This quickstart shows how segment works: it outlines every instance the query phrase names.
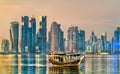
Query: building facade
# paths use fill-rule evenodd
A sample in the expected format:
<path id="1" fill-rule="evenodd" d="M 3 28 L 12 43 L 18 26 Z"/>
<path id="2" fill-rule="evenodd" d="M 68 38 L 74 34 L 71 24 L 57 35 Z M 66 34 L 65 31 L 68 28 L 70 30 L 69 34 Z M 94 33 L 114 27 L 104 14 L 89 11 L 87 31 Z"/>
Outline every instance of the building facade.
<path id="1" fill-rule="evenodd" d="M 10 34 L 11 46 L 11 51 L 14 52 L 18 53 L 19 52 L 18 47 L 19 35 L 19 23 L 16 21 L 12 21 L 14 22 L 11 22 L 10 30 Z"/>
<path id="2" fill-rule="evenodd" d="M 49 39 L 50 43 L 49 41 L 50 45 L 50 51 L 53 52 L 57 52 L 65 50 L 64 49 L 64 37 L 63 32 L 60 27 L 60 24 L 55 23 L 57 22 L 52 22 L 51 27 L 51 29 L 49 33 Z"/>
<path id="3" fill-rule="evenodd" d="M 22 21 L 21 19 L 22 23 L 22 27 L 21 38 L 21 50 L 22 52 L 26 52 L 27 51 L 26 48 L 28 48 L 28 31 L 29 21 L 29 17 L 27 16 L 22 16 Z"/>
<path id="4" fill-rule="evenodd" d="M 41 16 L 40 19 L 39 26 L 40 24 L 39 32 L 38 30 L 37 37 L 37 42 L 38 50 L 36 51 L 42 51 L 46 52 L 46 48 L 47 34 L 47 16 Z"/>
<path id="5" fill-rule="evenodd" d="M 115 52 L 118 52 L 116 53 L 120 52 L 120 27 L 116 27 L 116 29 L 114 33 L 114 38 L 115 42 L 114 40 L 115 50 L 114 48 Z"/>
<path id="6" fill-rule="evenodd" d="M 30 45 L 31 49 L 30 47 L 29 52 L 35 52 L 36 50 L 35 46 L 36 48 L 36 19 L 33 17 L 35 16 L 33 16 L 30 21 L 30 25 L 29 23 L 30 26 L 28 32 L 29 30 L 28 34 L 29 32 L 29 36 L 27 36 L 31 38 L 29 38 L 30 40 L 30 43 L 31 47 Z M 28 45 L 29 43 L 29 42 L 27 43 Z"/>
<path id="7" fill-rule="evenodd" d="M 90 36 L 88 42 L 87 40 L 86 49 L 87 47 L 86 51 L 90 53 L 97 53 L 98 49 L 97 48 L 97 37 L 94 32 L 93 30 Z"/>
<path id="8" fill-rule="evenodd" d="M 102 45 L 101 46 L 101 52 L 107 52 L 107 33 L 103 33 L 101 36 Z"/>
<path id="9" fill-rule="evenodd" d="M 78 27 L 76 26 L 71 26 L 73 27 L 69 27 L 68 32 L 68 49 L 67 47 L 68 51 L 72 51 L 73 52 L 78 50 L 79 49 L 79 45 L 78 40 L 79 36 Z"/>
<path id="10" fill-rule="evenodd" d="M 9 46 L 10 48 L 9 40 L 5 39 L 2 39 L 1 46 L 1 50 L 4 52 L 9 52 Z"/>
<path id="11" fill-rule="evenodd" d="M 85 50 L 85 31 L 84 30 L 80 30 L 79 35 L 79 39 L 78 37 L 79 41 L 78 39 L 79 43 L 78 41 L 79 46 L 78 44 L 79 48 L 79 51 L 84 52 Z"/>

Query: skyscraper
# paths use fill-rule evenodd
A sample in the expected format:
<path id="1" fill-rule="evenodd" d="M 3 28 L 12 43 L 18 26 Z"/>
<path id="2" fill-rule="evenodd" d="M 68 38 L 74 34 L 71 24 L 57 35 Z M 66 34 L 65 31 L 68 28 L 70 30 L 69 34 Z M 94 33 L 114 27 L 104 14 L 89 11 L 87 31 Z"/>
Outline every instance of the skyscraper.
<path id="1" fill-rule="evenodd" d="M 120 52 L 120 27 L 116 27 L 116 29 L 114 33 L 115 43 L 115 52 Z"/>
<path id="2" fill-rule="evenodd" d="M 98 39 L 97 40 L 97 52 L 100 53 L 101 51 L 101 44 L 102 46 L 101 42 L 102 43 L 100 38 Z"/>
<path id="3" fill-rule="evenodd" d="M 11 46 L 11 51 L 14 52 L 20 52 L 18 50 L 18 46 L 19 34 L 19 23 L 16 21 L 12 21 L 14 22 L 11 22 L 10 30 L 10 34 Z"/>
<path id="4" fill-rule="evenodd" d="M 91 44 L 91 41 L 88 39 L 86 43 L 86 52 L 88 53 L 92 53 L 93 52 Z"/>
<path id="5" fill-rule="evenodd" d="M 46 52 L 46 47 L 47 33 L 47 16 L 41 16 L 40 19 L 40 24 L 39 22 L 40 26 L 39 31 L 38 30 L 37 37 L 37 44 L 39 48 L 38 52 L 39 51 L 43 51 Z"/>
<path id="6" fill-rule="evenodd" d="M 78 48 L 78 36 L 79 38 L 78 34 L 79 36 L 78 27 L 76 25 L 75 27 L 73 26 L 71 27 L 69 27 L 68 32 L 68 51 L 74 51 L 78 50 L 79 46 Z"/>
<path id="7" fill-rule="evenodd" d="M 93 30 L 92 32 L 89 39 L 87 43 L 87 51 L 91 53 L 92 51 L 92 53 L 96 53 L 98 51 L 97 48 L 97 37 L 94 32 Z"/>
<path id="8" fill-rule="evenodd" d="M 92 43 L 97 41 L 97 37 L 94 32 L 93 30 L 90 37 L 90 40 Z"/>
<path id="9" fill-rule="evenodd" d="M 59 25 L 58 30 L 59 28 L 59 47 L 60 51 L 64 51 L 65 47 L 64 42 L 64 33 L 60 28 L 60 26 L 62 25 L 58 24 Z"/>
<path id="10" fill-rule="evenodd" d="M 30 52 L 35 52 L 36 42 L 36 20 L 33 16 L 30 21 L 31 25 L 30 23 L 31 26 L 28 31 L 31 31 L 27 33 L 31 34 L 32 37 L 30 38 L 32 38 L 30 44 L 31 42 L 31 48 L 30 50 L 29 48 Z M 30 36 L 31 35 L 27 36 L 30 37 Z M 28 43 L 29 45 L 29 42 Z"/>
<path id="11" fill-rule="evenodd" d="M 1 50 L 5 52 L 9 52 L 9 40 L 5 39 L 2 39 L 1 46 Z"/>
<path id="12" fill-rule="evenodd" d="M 79 44 L 78 47 L 79 45 L 79 51 L 85 51 L 85 31 L 84 30 L 80 30 L 79 35 L 79 42 L 78 40 Z"/>
<path id="13" fill-rule="evenodd" d="M 101 36 L 102 48 L 101 52 L 102 51 L 103 52 L 107 52 L 107 33 L 103 33 Z"/>
<path id="14" fill-rule="evenodd" d="M 107 41 L 106 44 L 106 51 L 110 53 L 112 53 L 112 43 L 109 41 Z"/>
<path id="15" fill-rule="evenodd" d="M 116 52 L 116 41 L 114 37 L 112 37 L 112 53 Z"/>
<path id="16" fill-rule="evenodd" d="M 29 24 L 28 29 L 28 36 L 27 40 L 28 38 L 27 42 L 27 46 L 25 47 L 27 47 L 26 52 L 32 52 L 32 45 L 33 47 L 32 42 L 32 29 L 31 24 Z"/>
<path id="17" fill-rule="evenodd" d="M 64 49 L 64 37 L 63 39 L 64 35 L 63 37 L 63 32 L 60 27 L 60 24 L 55 23 L 57 22 L 52 22 L 51 27 L 51 29 L 49 33 L 50 41 L 50 46 L 51 52 L 56 52 L 65 50 Z"/>
<path id="18" fill-rule="evenodd" d="M 48 50 L 50 50 L 51 46 L 50 47 L 51 43 L 50 45 L 51 41 L 51 32 L 48 32 Z"/>
<path id="19" fill-rule="evenodd" d="M 28 31 L 29 21 L 29 17 L 27 16 L 22 16 L 22 30 L 21 34 L 22 32 L 21 37 L 21 51 L 23 52 L 27 51 L 25 49 L 27 45 L 28 41 Z"/>

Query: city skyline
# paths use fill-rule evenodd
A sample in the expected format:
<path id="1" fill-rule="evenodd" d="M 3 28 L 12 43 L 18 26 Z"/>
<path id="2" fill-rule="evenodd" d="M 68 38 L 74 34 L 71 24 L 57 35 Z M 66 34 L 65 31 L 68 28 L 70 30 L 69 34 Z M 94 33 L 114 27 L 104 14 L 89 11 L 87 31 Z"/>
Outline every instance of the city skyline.
<path id="1" fill-rule="evenodd" d="M 11 46 L 11 49 L 7 51 L 13 53 L 20 53 L 18 52 L 24 53 L 31 52 L 29 53 L 42 52 L 48 52 L 69 51 L 73 52 L 80 51 L 88 53 L 96 53 L 100 54 L 100 52 L 117 53 L 119 53 L 120 45 L 120 27 L 116 27 L 116 29 L 114 31 L 114 35 L 113 35 L 111 40 L 108 40 L 107 34 L 105 31 L 103 34 L 102 33 L 100 39 L 94 32 L 93 30 L 91 33 L 91 35 L 90 35 L 88 40 L 85 40 L 86 35 L 86 31 L 84 30 L 78 30 L 78 26 L 70 26 L 68 30 L 67 31 L 67 39 L 64 38 L 64 31 L 62 31 L 61 24 L 57 24 L 56 20 L 55 22 L 54 20 L 52 24 L 51 25 L 51 29 L 47 36 L 47 16 L 42 16 L 40 17 L 39 26 L 39 30 L 36 35 L 36 19 L 33 15 L 30 20 L 29 16 L 22 16 L 21 19 L 22 25 L 20 25 L 17 21 L 13 21 L 9 24 L 11 24 L 9 32 L 10 34 L 10 44 L 5 42 L 4 42 L 0 45 L 2 46 L 1 49 L 5 50 L 6 52 L 6 48 L 4 49 L 4 46 Z M 19 34 L 19 28 L 21 32 Z M 18 27 L 21 26 L 21 28 Z M 21 35 L 21 36 L 18 35 L 22 34 Z M 2 40 L 3 42 L 4 40 L 4 39 Z M 68 43 L 67 44 L 67 45 L 64 44 Z M 48 37 L 48 42 L 47 40 Z"/>
<path id="2" fill-rule="evenodd" d="M 14 21 L 18 21 L 20 24 L 21 26 L 20 17 L 23 16 L 27 16 L 32 17 L 33 14 L 35 16 L 37 21 L 36 25 L 37 27 L 37 32 L 39 28 L 39 16 L 40 16 L 44 15 L 48 17 L 47 24 L 47 31 L 50 31 L 50 28 L 51 24 L 54 20 L 62 25 L 61 26 L 61 27 L 65 33 L 65 38 L 67 38 L 67 29 L 72 25 L 78 26 L 79 30 L 85 30 L 86 32 L 86 39 L 88 39 L 93 29 L 95 33 L 100 39 L 101 34 L 105 32 L 107 32 L 108 41 L 109 40 L 110 40 L 114 33 L 115 27 L 119 26 L 120 22 L 120 8 L 119 10 L 120 4 L 119 6 L 120 1 L 118 0 L 109 0 L 99 1 L 94 0 L 88 1 L 84 0 L 74 0 L 76 1 L 68 0 L 62 0 L 58 1 L 54 0 L 49 1 L 47 0 L 44 1 L 40 0 L 39 1 L 29 0 L 30 1 L 26 0 L 27 1 L 22 0 L 20 1 L 12 0 L 6 1 L 8 0 L 4 0 L 0 1 L 0 12 L 1 10 L 0 17 L 1 17 L 0 20 L 1 20 L 0 25 L 1 23 L 0 32 L 0 38 L 4 37 L 5 38 L 9 39 L 9 30 L 10 22 L 16 20 Z"/>
<path id="3" fill-rule="evenodd" d="M 56 74 L 92 74 L 97 74 L 95 73 L 104 74 L 112 74 L 112 73 L 116 74 L 120 73 L 120 7 L 120 0 L 0 0 L 0 65 L 1 69 L 0 70 L 0 74 Z"/>

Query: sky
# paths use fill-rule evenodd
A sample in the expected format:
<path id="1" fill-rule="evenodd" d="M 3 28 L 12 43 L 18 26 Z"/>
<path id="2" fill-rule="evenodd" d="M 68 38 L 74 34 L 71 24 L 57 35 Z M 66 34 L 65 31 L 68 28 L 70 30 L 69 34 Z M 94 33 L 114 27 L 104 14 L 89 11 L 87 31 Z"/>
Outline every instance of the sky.
<path id="1" fill-rule="evenodd" d="M 33 15 L 36 17 L 37 23 L 37 30 L 38 32 L 39 24 L 39 17 L 42 16 L 47 16 L 47 31 L 50 31 L 51 24 L 54 20 L 55 21 L 60 24 L 62 29 L 65 33 L 65 39 L 67 36 L 67 29 L 71 26 L 78 26 L 79 30 L 85 30 L 86 32 L 86 40 L 88 39 L 92 31 L 94 31 L 98 38 L 100 38 L 100 35 L 105 32 L 107 32 L 108 41 L 109 40 L 111 40 L 111 36 L 112 37 L 117 26 L 120 26 L 120 0 L 0 0 L 0 38 L 5 38 L 9 39 L 9 36 L 10 22 L 14 21 L 18 21 L 21 25 L 21 16 L 27 16 L 32 17 Z"/>

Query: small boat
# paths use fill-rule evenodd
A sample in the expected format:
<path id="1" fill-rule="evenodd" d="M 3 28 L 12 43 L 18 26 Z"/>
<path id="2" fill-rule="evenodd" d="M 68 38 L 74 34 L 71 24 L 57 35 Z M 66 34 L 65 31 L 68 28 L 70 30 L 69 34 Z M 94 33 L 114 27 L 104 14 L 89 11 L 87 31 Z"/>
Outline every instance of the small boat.
<path id="1" fill-rule="evenodd" d="M 85 57 L 79 53 L 74 53 L 76 52 L 72 53 L 52 53 L 48 55 L 49 60 L 50 64 L 51 62 L 53 66 L 79 66 L 79 65 L 83 59 Z"/>

